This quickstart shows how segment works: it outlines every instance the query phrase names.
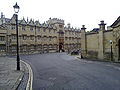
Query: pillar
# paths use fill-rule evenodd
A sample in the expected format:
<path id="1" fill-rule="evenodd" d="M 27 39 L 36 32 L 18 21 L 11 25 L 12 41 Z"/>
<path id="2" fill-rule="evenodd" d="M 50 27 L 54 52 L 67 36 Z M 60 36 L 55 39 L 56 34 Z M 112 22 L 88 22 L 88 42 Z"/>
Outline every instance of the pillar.
<path id="1" fill-rule="evenodd" d="M 87 50 L 86 45 L 86 36 L 85 31 L 86 33 L 85 29 L 86 31 L 85 25 L 82 25 L 81 32 L 81 55 L 83 58 L 86 57 L 87 52 L 85 51 Z"/>
<path id="2" fill-rule="evenodd" d="M 99 30 L 100 28 L 99 33 L 99 39 L 98 44 L 99 42 L 98 55 L 98 59 L 99 59 L 103 60 L 104 58 L 104 35 L 105 27 L 106 23 L 105 25 L 104 21 L 101 21 L 100 25 L 99 23 Z"/>

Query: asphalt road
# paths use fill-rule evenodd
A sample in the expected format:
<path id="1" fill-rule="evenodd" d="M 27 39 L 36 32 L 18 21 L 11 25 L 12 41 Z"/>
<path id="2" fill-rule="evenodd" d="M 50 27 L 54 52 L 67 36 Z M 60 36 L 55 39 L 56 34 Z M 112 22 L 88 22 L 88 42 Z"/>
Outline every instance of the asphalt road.
<path id="1" fill-rule="evenodd" d="M 120 90 L 120 67 L 115 64 L 113 64 L 106 62 L 99 62 L 82 60 L 78 59 L 73 56 L 70 56 L 64 53 L 52 53 L 50 54 L 41 54 L 25 56 L 21 56 L 22 59 L 30 64 L 33 70 L 34 75 L 33 86 L 33 90 Z"/>

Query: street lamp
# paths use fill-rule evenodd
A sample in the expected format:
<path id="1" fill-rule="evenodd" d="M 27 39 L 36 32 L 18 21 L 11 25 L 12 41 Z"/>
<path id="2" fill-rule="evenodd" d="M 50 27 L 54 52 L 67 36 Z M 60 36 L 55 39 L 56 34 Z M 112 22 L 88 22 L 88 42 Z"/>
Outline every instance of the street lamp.
<path id="1" fill-rule="evenodd" d="M 112 40 L 110 40 L 110 44 L 111 48 L 109 49 L 111 49 L 111 53 L 110 57 L 112 58 L 110 58 L 112 62 L 113 58 L 112 49 Z"/>
<path id="2" fill-rule="evenodd" d="M 16 18 L 16 31 L 17 43 L 17 70 L 20 70 L 20 64 L 19 51 L 19 47 L 18 34 L 18 13 L 20 8 L 17 4 L 17 1 L 16 3 L 13 7 L 15 12 L 15 14 L 14 14 Z"/>

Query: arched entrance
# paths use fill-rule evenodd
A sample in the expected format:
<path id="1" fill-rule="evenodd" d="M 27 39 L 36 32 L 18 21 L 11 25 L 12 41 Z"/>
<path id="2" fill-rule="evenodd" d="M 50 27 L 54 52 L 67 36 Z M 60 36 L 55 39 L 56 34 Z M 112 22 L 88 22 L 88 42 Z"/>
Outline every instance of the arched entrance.
<path id="1" fill-rule="evenodd" d="M 120 60 L 120 38 L 118 41 L 118 60 Z"/>
<path id="2" fill-rule="evenodd" d="M 63 51 L 63 43 L 59 43 L 59 52 L 62 51 Z"/>

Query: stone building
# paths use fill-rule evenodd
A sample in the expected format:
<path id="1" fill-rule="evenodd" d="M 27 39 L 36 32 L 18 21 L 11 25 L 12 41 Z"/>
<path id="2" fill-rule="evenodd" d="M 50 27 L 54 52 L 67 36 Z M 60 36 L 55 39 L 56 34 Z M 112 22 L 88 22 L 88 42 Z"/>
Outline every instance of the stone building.
<path id="1" fill-rule="evenodd" d="M 73 49 L 76 50 L 80 49 L 80 30 L 72 27 L 71 27 L 69 23 L 66 27 L 64 22 L 65 21 L 60 19 L 54 18 L 51 19 L 51 18 L 47 21 L 41 24 L 39 21 L 35 21 L 31 19 L 29 21 L 28 19 L 26 20 L 23 18 L 22 20 L 18 20 L 19 39 L 19 42 L 20 54 L 24 54 L 41 53 L 55 52 L 62 51 L 72 51 Z M 1 14 L 0 23 L 0 53 L 9 54 L 16 54 L 16 29 L 15 24 L 16 26 L 15 18 L 15 14 L 10 20 L 9 18 L 5 18 L 5 17 L 2 12 Z"/>
<path id="2" fill-rule="evenodd" d="M 6 29 L 4 26 L 0 26 L 0 55 L 5 55 L 6 53 L 6 42 L 7 44 L 6 40 L 7 42 L 6 35 L 7 32 Z"/>
<path id="3" fill-rule="evenodd" d="M 100 25 L 99 23 L 99 28 L 96 28 L 88 32 L 86 32 L 86 29 L 84 25 L 83 26 L 81 29 L 81 51 L 83 58 L 90 58 L 102 60 L 109 60 L 120 61 L 120 17 L 118 17 L 118 19 L 110 26 L 106 29 L 105 27 L 106 23 L 105 25 L 104 21 L 101 21 Z"/>

